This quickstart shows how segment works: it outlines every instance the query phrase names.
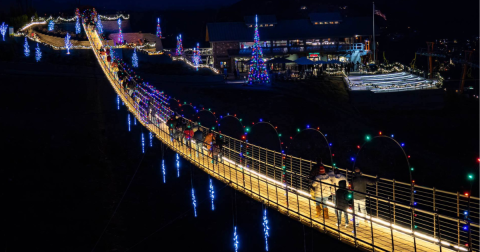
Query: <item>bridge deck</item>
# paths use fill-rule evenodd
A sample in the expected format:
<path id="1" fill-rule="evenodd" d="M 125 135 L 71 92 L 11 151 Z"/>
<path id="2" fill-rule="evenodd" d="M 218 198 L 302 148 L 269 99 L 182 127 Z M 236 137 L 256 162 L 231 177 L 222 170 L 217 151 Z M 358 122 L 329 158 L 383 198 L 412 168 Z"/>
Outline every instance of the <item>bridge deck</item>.
<path id="1" fill-rule="evenodd" d="M 428 240 L 428 238 L 423 239 L 412 236 L 410 230 L 399 228 L 393 229 L 390 224 L 383 220 L 372 218 L 373 222 L 360 221 L 360 226 L 354 229 L 352 221 L 349 228 L 336 226 L 336 218 L 333 207 L 329 207 L 330 218 L 326 220 L 321 216 L 315 217 L 315 201 L 308 196 L 294 193 L 290 190 L 286 190 L 285 186 L 281 183 L 235 163 L 225 156 L 220 164 L 213 164 L 212 157 L 201 153 L 197 158 L 196 151 L 177 141 L 172 141 L 165 123 L 159 125 L 149 124 L 142 121 L 134 106 L 134 101 L 123 91 L 115 77 L 108 67 L 108 62 L 98 54 L 97 49 L 103 45 L 96 32 L 85 29 L 101 67 L 112 86 L 132 114 L 161 141 L 190 162 L 212 176 L 254 199 L 260 201 L 282 213 L 309 226 L 331 235 L 349 244 L 354 245 L 361 249 L 371 251 L 379 250 L 386 251 L 414 251 L 416 246 L 416 251 L 453 251 Z M 350 220 L 353 214 L 348 214 Z"/>

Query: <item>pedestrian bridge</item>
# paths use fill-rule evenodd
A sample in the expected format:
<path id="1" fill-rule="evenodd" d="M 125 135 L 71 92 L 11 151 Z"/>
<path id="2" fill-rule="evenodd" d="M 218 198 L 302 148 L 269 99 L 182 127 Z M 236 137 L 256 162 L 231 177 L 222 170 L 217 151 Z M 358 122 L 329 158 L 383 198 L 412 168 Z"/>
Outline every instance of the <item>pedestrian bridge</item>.
<path id="1" fill-rule="evenodd" d="M 242 193 L 289 217 L 353 246 L 363 250 L 374 251 L 478 251 L 479 237 L 478 217 L 479 213 L 479 199 L 471 196 L 439 190 L 408 183 L 385 179 L 379 179 L 376 185 L 368 187 L 367 202 L 367 214 L 349 210 L 349 218 L 360 224 L 357 228 L 353 225 L 336 227 L 335 205 L 328 201 L 330 218 L 316 217 L 315 202 L 308 193 L 311 182 L 308 178 L 309 171 L 315 162 L 287 155 L 250 144 L 244 141 L 213 131 L 217 136 L 223 138 L 225 143 L 220 164 L 213 164 L 212 156 L 200 151 L 197 158 L 194 141 L 191 149 L 177 141 L 172 141 L 165 121 L 172 112 L 159 92 L 147 84 L 137 82 L 135 95 L 130 96 L 121 85 L 106 57 L 100 54 L 100 49 L 104 46 L 104 42 L 98 35 L 95 27 L 83 25 L 96 57 L 108 80 L 127 108 L 138 120 L 145 127 L 159 140 L 198 168 Z M 154 108 L 162 111 L 147 112 L 144 104 L 152 104 Z M 351 179 L 352 175 L 348 170 L 340 169 Z"/>

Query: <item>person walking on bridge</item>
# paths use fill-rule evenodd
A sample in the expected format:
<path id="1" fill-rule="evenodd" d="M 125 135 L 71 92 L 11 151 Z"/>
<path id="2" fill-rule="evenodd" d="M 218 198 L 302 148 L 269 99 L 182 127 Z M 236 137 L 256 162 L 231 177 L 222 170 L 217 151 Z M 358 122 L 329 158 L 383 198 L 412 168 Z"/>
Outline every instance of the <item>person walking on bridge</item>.
<path id="1" fill-rule="evenodd" d="M 203 142 L 204 140 L 203 135 L 202 128 L 196 125 L 193 130 L 194 130 L 193 140 L 194 138 L 196 145 L 196 156 L 198 159 L 199 155 L 200 151 L 203 156 Z"/>
<path id="2" fill-rule="evenodd" d="M 367 185 L 375 185 L 376 183 L 376 179 L 366 177 L 361 173 L 360 168 L 356 167 L 355 168 L 355 172 L 354 176 L 352 180 L 352 189 L 355 191 L 354 196 L 354 207 L 355 213 L 359 212 L 365 215 L 367 214 L 366 207 L 366 198 L 365 194 L 367 193 Z M 359 223 L 357 220 L 354 224 L 358 227 Z"/>
<path id="3" fill-rule="evenodd" d="M 347 180 L 342 180 L 340 181 L 339 182 L 339 189 L 336 190 L 336 195 L 337 195 L 335 203 L 337 210 L 335 210 L 337 217 L 337 226 L 341 226 L 341 220 L 342 214 L 344 214 L 345 222 L 345 228 L 347 228 L 349 224 L 349 221 L 347 211 L 349 204 L 350 199 L 349 198 L 349 193 L 346 187 L 347 182 L 345 181 Z"/>
<path id="4" fill-rule="evenodd" d="M 318 168 L 319 173 L 315 178 L 313 182 L 312 187 L 315 188 L 315 192 L 316 208 L 317 213 L 316 217 L 320 217 L 322 211 L 323 211 L 323 215 L 325 219 L 329 219 L 328 210 L 326 203 L 328 199 L 331 194 L 330 191 L 329 176 L 325 173 L 325 168 L 321 163 L 317 163 L 318 166 L 319 164 L 319 170 Z M 324 204 L 319 204 L 322 203 Z"/>

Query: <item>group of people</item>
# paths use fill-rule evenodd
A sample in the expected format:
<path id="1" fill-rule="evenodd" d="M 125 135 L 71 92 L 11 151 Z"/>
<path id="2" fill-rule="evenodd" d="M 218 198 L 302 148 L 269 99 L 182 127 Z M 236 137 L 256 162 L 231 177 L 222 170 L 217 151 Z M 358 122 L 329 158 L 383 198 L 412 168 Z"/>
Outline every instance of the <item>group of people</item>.
<path id="1" fill-rule="evenodd" d="M 349 223 L 347 211 L 351 205 L 352 206 L 355 214 L 362 213 L 360 214 L 366 215 L 366 199 L 367 185 L 374 185 L 377 180 L 363 176 L 359 168 L 355 167 L 355 173 L 350 185 L 350 191 L 347 186 L 347 178 L 336 169 L 330 170 L 328 173 L 322 163 L 322 159 L 317 159 L 317 164 L 311 169 L 310 178 L 312 181 L 311 188 L 311 192 L 316 201 L 316 217 L 321 217 L 322 213 L 324 219 L 329 219 L 327 203 L 328 199 L 331 197 L 336 209 L 335 212 L 337 216 L 337 226 L 341 226 L 341 221 L 342 215 L 344 215 L 345 223 L 345 227 L 348 227 Z M 355 225 L 359 227 L 359 222 L 355 220 Z"/>
<path id="2" fill-rule="evenodd" d="M 198 123 L 184 120 L 184 119 L 178 116 L 172 116 L 166 123 L 169 129 L 170 136 L 172 141 L 185 146 L 191 150 L 193 141 L 195 143 L 195 147 L 196 157 L 198 158 L 200 154 L 204 155 L 204 147 L 205 147 L 207 155 L 211 157 L 216 165 L 224 159 L 222 159 L 223 147 L 224 143 L 221 136 L 215 134 L 207 129 L 200 127 Z"/>

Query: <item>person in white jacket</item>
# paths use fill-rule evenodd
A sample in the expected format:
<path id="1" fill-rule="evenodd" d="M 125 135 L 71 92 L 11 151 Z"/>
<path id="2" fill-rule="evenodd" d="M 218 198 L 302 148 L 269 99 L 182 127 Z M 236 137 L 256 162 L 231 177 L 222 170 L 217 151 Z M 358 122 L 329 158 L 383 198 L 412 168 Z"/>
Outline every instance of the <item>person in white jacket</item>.
<path id="1" fill-rule="evenodd" d="M 312 186 L 315 190 L 316 209 L 317 213 L 316 217 L 320 217 L 322 211 L 325 218 L 325 219 L 329 219 L 328 213 L 328 209 L 326 203 L 328 199 L 331 194 L 330 187 L 330 180 L 328 174 L 326 174 L 324 166 L 320 166 L 319 169 L 319 173 L 315 178 L 315 179 L 312 184 Z"/>

